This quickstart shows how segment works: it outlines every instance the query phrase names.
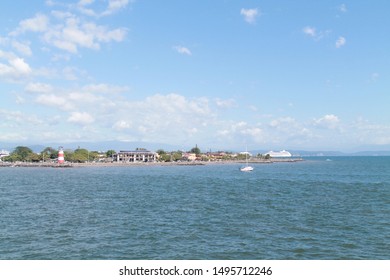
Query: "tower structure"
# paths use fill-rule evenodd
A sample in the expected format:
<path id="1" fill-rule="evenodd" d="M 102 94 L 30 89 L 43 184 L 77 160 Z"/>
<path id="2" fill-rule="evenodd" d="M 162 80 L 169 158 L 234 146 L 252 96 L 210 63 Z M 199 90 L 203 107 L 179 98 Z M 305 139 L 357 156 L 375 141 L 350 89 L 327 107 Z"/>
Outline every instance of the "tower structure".
<path id="1" fill-rule="evenodd" d="M 58 156 L 58 164 L 63 164 L 64 162 L 64 154 L 63 147 L 59 147 Z"/>

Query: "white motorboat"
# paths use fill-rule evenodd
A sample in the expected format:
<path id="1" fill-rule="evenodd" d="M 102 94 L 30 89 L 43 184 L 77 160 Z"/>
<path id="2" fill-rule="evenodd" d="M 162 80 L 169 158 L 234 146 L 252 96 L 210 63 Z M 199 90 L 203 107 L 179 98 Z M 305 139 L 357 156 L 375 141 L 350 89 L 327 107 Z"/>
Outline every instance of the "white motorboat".
<path id="1" fill-rule="evenodd" d="M 254 170 L 255 169 L 251 166 L 247 165 L 248 166 L 244 166 L 240 168 L 240 171 L 245 172 L 249 172 Z"/>

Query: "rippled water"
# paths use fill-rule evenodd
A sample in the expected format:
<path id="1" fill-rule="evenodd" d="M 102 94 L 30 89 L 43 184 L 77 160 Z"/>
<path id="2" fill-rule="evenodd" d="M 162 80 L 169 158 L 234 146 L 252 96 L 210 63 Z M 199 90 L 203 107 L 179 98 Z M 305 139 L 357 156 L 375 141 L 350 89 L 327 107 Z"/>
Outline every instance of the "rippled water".
<path id="1" fill-rule="evenodd" d="M 55 169 L 47 168 L 0 168 L 0 259 L 390 259 L 390 157 L 336 157 L 327 162 L 323 157 L 296 163 L 258 164 L 252 173 L 238 172 L 238 165 L 120 167 Z"/>

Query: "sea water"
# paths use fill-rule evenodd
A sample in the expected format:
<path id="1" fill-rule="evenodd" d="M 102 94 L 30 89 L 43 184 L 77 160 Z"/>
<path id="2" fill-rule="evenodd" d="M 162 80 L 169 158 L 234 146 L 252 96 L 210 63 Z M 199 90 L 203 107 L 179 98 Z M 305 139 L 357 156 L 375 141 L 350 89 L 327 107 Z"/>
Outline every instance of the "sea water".
<path id="1" fill-rule="evenodd" d="M 231 164 L 196 166 L 156 166 L 53 168 L 0 168 L 0 259 L 215 259 L 390 259 L 390 157 L 335 157 L 328 160 L 324 158 L 309 158 L 302 162 L 290 163 L 256 164 L 252 173 L 239 172 L 239 165 Z"/>

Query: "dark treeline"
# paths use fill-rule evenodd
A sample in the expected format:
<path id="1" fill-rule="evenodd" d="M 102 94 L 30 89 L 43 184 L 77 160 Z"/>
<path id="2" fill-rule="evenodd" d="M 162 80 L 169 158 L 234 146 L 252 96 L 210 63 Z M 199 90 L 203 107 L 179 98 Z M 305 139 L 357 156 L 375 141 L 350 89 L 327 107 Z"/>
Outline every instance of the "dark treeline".
<path id="1" fill-rule="evenodd" d="M 51 147 L 47 147 L 39 153 L 35 153 L 28 147 L 23 146 L 19 146 L 14 149 L 10 155 L 2 158 L 3 161 L 8 162 L 42 162 L 56 161 L 58 157 L 58 150 Z M 110 150 L 104 153 L 101 153 L 97 151 L 91 151 L 81 148 L 74 150 L 65 150 L 64 153 L 65 161 L 72 162 L 83 162 L 94 161 L 100 158 L 105 157 L 111 157 L 115 152 L 114 150 Z"/>

